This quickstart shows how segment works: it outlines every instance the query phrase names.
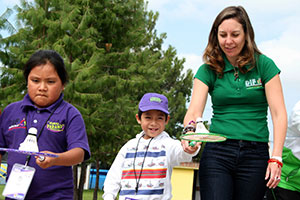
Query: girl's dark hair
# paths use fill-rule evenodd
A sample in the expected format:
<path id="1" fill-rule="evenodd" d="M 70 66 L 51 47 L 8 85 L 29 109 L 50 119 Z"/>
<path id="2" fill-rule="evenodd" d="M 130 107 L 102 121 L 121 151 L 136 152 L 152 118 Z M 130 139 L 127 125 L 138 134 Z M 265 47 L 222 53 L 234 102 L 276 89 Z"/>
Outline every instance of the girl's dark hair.
<path id="1" fill-rule="evenodd" d="M 47 64 L 47 62 L 51 63 L 54 67 L 63 85 L 68 82 L 68 75 L 65 67 L 64 62 L 62 58 L 56 51 L 52 50 L 39 50 L 34 53 L 31 56 L 25 65 L 24 68 L 23 74 L 27 84 L 29 74 L 34 67 Z"/>
<path id="2" fill-rule="evenodd" d="M 142 113 L 143 113 L 139 108 L 138 113 L 138 118 L 141 119 Z M 168 119 L 168 114 L 163 112 L 165 115 L 165 121 L 169 120 Z"/>
<path id="3" fill-rule="evenodd" d="M 208 43 L 204 52 L 203 59 L 205 63 L 209 65 L 216 73 L 220 78 L 223 76 L 223 72 L 225 64 L 223 57 L 223 51 L 222 51 L 218 41 L 218 30 L 219 26 L 224 20 L 231 19 L 235 19 L 242 25 L 245 35 L 245 44 L 237 60 L 238 65 L 239 69 L 242 73 L 246 73 L 247 70 L 243 67 L 248 64 L 252 64 L 248 71 L 251 70 L 255 65 L 255 54 L 261 54 L 255 42 L 254 37 L 254 31 L 247 13 L 245 9 L 241 6 L 231 6 L 224 9 L 219 13 L 214 22 L 209 35 Z"/>

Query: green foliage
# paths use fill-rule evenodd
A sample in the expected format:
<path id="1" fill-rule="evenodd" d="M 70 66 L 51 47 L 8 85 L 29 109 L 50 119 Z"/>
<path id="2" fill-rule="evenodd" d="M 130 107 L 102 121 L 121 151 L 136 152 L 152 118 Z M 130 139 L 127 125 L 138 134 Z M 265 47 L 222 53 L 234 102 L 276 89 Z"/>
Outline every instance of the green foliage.
<path id="1" fill-rule="evenodd" d="M 186 104 L 191 94 L 193 72 L 188 71 L 183 74 L 183 66 L 184 60 L 180 60 L 176 55 L 176 50 L 170 46 L 167 50 L 162 49 L 163 40 L 166 38 L 166 34 L 157 35 L 155 25 L 159 14 L 147 10 L 147 4 L 142 0 L 36 0 L 32 3 L 22 0 L 21 6 L 15 8 L 18 18 L 17 22 L 19 26 L 17 32 L 0 40 L 1 49 L 0 56 L 1 61 L 5 67 L 0 78 L 1 90 L 0 95 L 1 109 L 10 103 L 21 99 L 26 92 L 25 82 L 22 76 L 22 67 L 32 53 L 39 49 L 53 49 L 60 53 L 64 59 L 70 80 L 65 88 L 64 99 L 77 107 L 82 114 L 85 122 L 93 159 L 101 161 L 102 166 L 109 167 L 122 145 L 142 130 L 135 119 L 135 115 L 138 110 L 138 102 L 145 92 L 163 93 L 168 97 L 171 117 L 167 130 L 173 137 L 178 137 L 182 129 L 182 123 L 186 110 Z M 0 29 L 7 29 L 3 25 Z"/>

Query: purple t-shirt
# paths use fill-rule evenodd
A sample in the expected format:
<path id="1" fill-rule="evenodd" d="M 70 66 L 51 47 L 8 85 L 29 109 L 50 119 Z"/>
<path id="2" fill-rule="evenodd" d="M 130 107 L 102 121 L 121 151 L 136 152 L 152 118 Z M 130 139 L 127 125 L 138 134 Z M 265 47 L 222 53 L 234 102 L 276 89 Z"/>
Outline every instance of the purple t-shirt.
<path id="1" fill-rule="evenodd" d="M 15 102 L 7 106 L 3 111 L 0 117 L 0 147 L 18 149 L 21 142 L 23 142 L 27 135 L 27 130 L 31 127 L 35 127 L 38 131 L 37 135 L 39 151 L 45 151 L 45 150 L 57 153 L 64 152 L 74 148 L 82 148 L 85 152 L 85 160 L 90 157 L 90 152 L 84 121 L 79 111 L 72 105 L 63 100 L 63 93 L 60 97 L 54 104 L 46 108 L 37 108 L 30 99 L 27 93 L 22 101 Z M 28 164 L 30 166 L 35 168 L 36 170 L 34 177 L 26 196 L 26 199 L 41 199 L 45 200 L 68 199 L 73 200 L 73 182 L 72 167 L 60 166 L 55 166 L 45 169 L 40 168 L 35 162 L 33 155 Z M 25 155 L 12 152 L 8 152 L 7 165 L 8 163 L 7 174 L 9 175 L 14 163 L 25 164 L 27 155 Z M 46 124 L 46 121 L 53 111 L 54 112 Z M 54 108 L 59 105 L 56 110 Z"/>

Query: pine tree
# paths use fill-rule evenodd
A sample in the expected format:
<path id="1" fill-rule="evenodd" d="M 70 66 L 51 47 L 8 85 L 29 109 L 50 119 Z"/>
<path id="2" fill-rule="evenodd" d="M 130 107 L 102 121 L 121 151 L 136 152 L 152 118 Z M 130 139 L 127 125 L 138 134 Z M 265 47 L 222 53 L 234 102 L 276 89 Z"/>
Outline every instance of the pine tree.
<path id="1" fill-rule="evenodd" d="M 54 49 L 64 58 L 70 80 L 65 89 L 64 99 L 79 109 L 83 116 L 85 122 L 92 154 L 92 161 L 96 163 L 98 172 L 99 167 L 109 167 L 123 144 L 142 130 L 134 118 L 138 110 L 138 102 L 145 92 L 163 93 L 168 97 L 171 117 L 167 130 L 172 137 L 177 137 L 181 134 L 183 117 L 186 111 L 186 103 L 191 95 L 192 75 L 190 70 L 183 74 L 183 66 L 184 60 L 177 59 L 175 47 L 170 46 L 167 50 L 162 49 L 163 40 L 167 37 L 165 33 L 158 36 L 155 26 L 159 14 L 147 10 L 147 4 L 142 0 L 36 0 L 32 3 L 22 0 L 22 4 L 17 9 L 19 27 L 17 32 L 6 38 L 1 39 L 0 44 L 2 48 L 0 60 L 6 66 L 5 71 L 1 76 L 1 85 L 2 89 L 0 93 L 1 109 L 9 103 L 21 99 L 26 92 L 21 70 L 30 55 L 38 49 Z M 77 199 L 82 199 L 82 189 L 75 190 Z M 97 199 L 98 182 L 97 181 L 93 199 Z"/>

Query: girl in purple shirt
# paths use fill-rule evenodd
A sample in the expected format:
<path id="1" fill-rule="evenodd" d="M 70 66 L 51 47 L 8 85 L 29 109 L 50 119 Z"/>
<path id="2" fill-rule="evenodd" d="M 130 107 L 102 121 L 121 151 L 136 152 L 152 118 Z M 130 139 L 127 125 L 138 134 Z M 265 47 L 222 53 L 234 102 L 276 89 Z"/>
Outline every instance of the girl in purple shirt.
<path id="1" fill-rule="evenodd" d="M 7 148 L 18 149 L 27 136 L 28 129 L 32 127 L 37 128 L 37 134 L 36 138 L 39 151 L 58 155 L 58 157 L 45 157 L 45 159 L 40 159 L 33 156 L 28 156 L 12 152 L 8 152 L 7 165 L 8 163 L 7 174 L 8 178 L 15 163 L 26 165 L 35 168 L 35 173 L 26 195 L 25 199 L 53 200 L 64 199 L 73 199 L 73 184 L 72 165 L 75 165 L 89 158 L 90 152 L 84 121 L 79 111 L 73 106 L 63 100 L 63 91 L 68 79 L 67 74 L 63 60 L 57 52 L 50 50 L 39 50 L 33 54 L 25 65 L 24 70 L 24 75 L 27 85 L 28 91 L 23 100 L 8 105 L 3 111 L 0 117 L 0 147 Z M 6 152 L 0 152 L 0 158 Z"/>

